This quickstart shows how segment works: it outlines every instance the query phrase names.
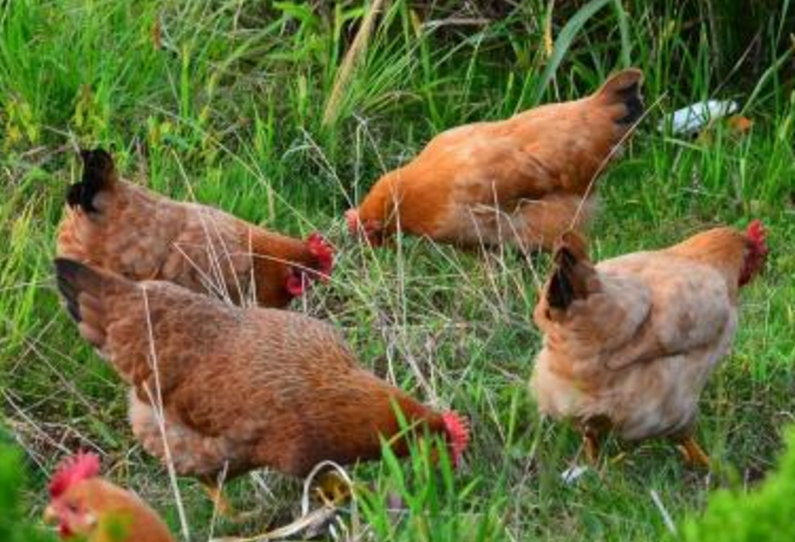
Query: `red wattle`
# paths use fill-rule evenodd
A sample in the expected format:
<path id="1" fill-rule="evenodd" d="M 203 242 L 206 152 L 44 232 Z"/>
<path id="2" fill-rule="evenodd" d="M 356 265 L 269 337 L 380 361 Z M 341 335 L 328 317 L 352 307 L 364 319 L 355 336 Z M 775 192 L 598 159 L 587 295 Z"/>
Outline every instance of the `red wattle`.
<path id="1" fill-rule="evenodd" d="M 295 297 L 301 297 L 304 293 L 304 283 L 303 274 L 299 272 L 294 270 L 292 274 L 288 278 L 285 286 L 287 290 L 291 295 Z"/>
<path id="2" fill-rule="evenodd" d="M 459 465 L 463 454 L 468 446 L 470 438 L 469 424 L 467 420 L 463 418 L 456 413 L 451 411 L 443 414 L 442 417 L 446 430 L 449 442 L 452 459 L 455 466 Z"/>

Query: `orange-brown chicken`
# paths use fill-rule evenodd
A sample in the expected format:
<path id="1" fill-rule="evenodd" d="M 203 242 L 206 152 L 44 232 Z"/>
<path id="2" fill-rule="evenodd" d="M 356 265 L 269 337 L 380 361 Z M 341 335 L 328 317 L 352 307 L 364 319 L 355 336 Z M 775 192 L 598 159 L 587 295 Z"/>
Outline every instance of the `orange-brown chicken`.
<path id="1" fill-rule="evenodd" d="M 166 526 L 156 513 L 136 495 L 100 477 L 100 463 L 98 457 L 92 454 L 79 454 L 61 463 L 49 486 L 51 501 L 45 512 L 45 521 L 58 526 L 60 537 L 65 540 L 82 540 L 88 542 L 175 542 Z"/>
<path id="2" fill-rule="evenodd" d="M 356 358 L 331 326 L 302 314 L 272 309 L 236 307 L 164 281 L 133 282 L 104 270 L 93 269 L 73 260 L 57 259 L 56 266 L 58 285 L 70 314 L 78 323 L 80 332 L 115 369 L 130 388 L 130 416 L 133 433 L 148 452 L 165 461 L 164 439 L 157 421 L 161 403 L 166 439 L 176 471 L 212 483 L 221 472 L 230 477 L 264 466 L 295 476 L 304 476 L 318 463 L 327 459 L 344 464 L 381 457 L 381 437 L 394 440 L 392 447 L 399 456 L 409 451 L 396 414 L 397 407 L 409 423 L 447 439 L 452 460 L 457 463 L 469 439 L 467 426 L 455 413 L 438 413 L 359 366 Z"/>
<path id="3" fill-rule="evenodd" d="M 561 234 L 571 228 L 581 229 L 594 214 L 597 204 L 593 183 L 644 111 L 640 91 L 642 73 L 636 69 L 628 69 L 613 76 L 594 94 L 584 99 L 534 108 L 503 121 L 474 123 L 449 130 L 435 137 L 413 161 L 381 177 L 357 209 L 348 211 L 347 218 L 351 233 L 361 233 L 373 244 L 378 244 L 397 230 L 443 242 L 473 246 L 511 243 L 523 248 L 549 248 Z"/>
<path id="4" fill-rule="evenodd" d="M 82 182 L 73 185 L 68 193 L 66 215 L 60 226 L 57 245 L 58 255 L 110 270 L 133 280 L 166 280 L 199 292 L 207 292 L 239 303 L 251 299 L 264 306 L 285 307 L 293 297 L 302 294 L 312 280 L 328 278 L 333 266 L 333 251 L 319 234 L 312 234 L 305 242 L 268 231 L 208 206 L 171 200 L 142 187 L 119 178 L 111 156 L 103 150 L 82 151 L 84 166 Z"/>
<path id="5" fill-rule="evenodd" d="M 583 240 L 573 233 L 564 235 L 555 254 L 555 267 L 535 309 L 534 318 L 544 335 L 543 348 L 537 358 L 531 383 L 541 413 L 555 419 L 570 419 L 583 434 L 588 457 L 595 460 L 600 436 L 610 430 L 628 442 L 657 437 L 670 437 L 683 446 L 688 461 L 708 465 L 708 459 L 692 438 L 701 393 L 712 371 L 730 350 L 737 330 L 740 289 L 762 270 L 768 250 L 761 222 L 753 221 L 745 233 L 726 226 L 706 231 L 667 249 L 629 254 L 593 264 L 588 259 Z"/>

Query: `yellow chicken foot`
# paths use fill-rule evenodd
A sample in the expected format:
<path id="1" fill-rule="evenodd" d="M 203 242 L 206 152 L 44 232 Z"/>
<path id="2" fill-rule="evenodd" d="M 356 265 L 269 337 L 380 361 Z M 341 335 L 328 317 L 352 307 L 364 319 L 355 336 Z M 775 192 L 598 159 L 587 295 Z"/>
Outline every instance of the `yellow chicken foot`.
<path id="1" fill-rule="evenodd" d="M 316 486 L 314 489 L 315 493 L 325 506 L 332 508 L 336 508 L 351 498 L 352 494 L 352 489 L 349 483 L 334 471 L 328 471 L 319 475 Z"/>
<path id="2" fill-rule="evenodd" d="M 590 433 L 583 433 L 583 446 L 587 462 L 594 467 L 598 463 L 600 452 L 600 442 L 597 434 L 588 432 Z"/>
<path id="3" fill-rule="evenodd" d="M 247 512 L 238 512 L 225 497 L 222 489 L 218 484 L 211 482 L 201 482 L 202 487 L 210 499 L 213 503 L 218 515 L 231 523 L 238 524 L 246 522 L 257 517 L 261 514 L 261 510 L 255 510 Z"/>
<path id="4" fill-rule="evenodd" d="M 689 465 L 702 467 L 708 469 L 710 468 L 710 459 L 709 457 L 698 444 L 693 436 L 688 436 L 678 441 L 679 447 L 685 458 L 685 462 Z"/>
<path id="5" fill-rule="evenodd" d="M 201 486 L 213 503 L 215 508 L 220 516 L 227 518 L 234 517 L 236 514 L 232 506 L 224 496 L 222 488 L 217 484 L 209 482 L 201 482 Z"/>
<path id="6" fill-rule="evenodd" d="M 212 502 L 219 516 L 233 523 L 243 523 L 259 515 L 259 511 L 254 511 L 243 513 L 236 511 L 229 501 L 224 496 L 222 488 L 217 484 L 210 482 L 201 482 L 202 487 Z"/>

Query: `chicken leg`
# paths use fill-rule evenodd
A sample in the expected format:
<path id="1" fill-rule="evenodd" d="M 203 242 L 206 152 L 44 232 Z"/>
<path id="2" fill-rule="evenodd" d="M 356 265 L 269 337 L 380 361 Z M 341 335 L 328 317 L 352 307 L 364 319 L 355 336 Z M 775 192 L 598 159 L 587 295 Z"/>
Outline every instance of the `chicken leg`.
<path id="1" fill-rule="evenodd" d="M 315 492 L 324 505 L 330 508 L 336 508 L 352 497 L 352 488 L 346 480 L 333 471 L 329 471 L 321 474 L 318 478 L 318 482 L 315 488 Z"/>
<path id="2" fill-rule="evenodd" d="M 222 487 L 214 482 L 201 482 L 202 487 L 212 502 L 219 516 L 234 524 L 244 523 L 260 515 L 261 511 L 257 510 L 246 512 L 238 512 L 225 496 Z"/>
<path id="3" fill-rule="evenodd" d="M 587 431 L 582 434 L 583 440 L 583 446 L 587 462 L 593 466 L 594 466 L 598 463 L 600 452 L 600 442 L 598 434 L 594 432 Z"/>
<path id="4" fill-rule="evenodd" d="M 694 466 L 710 469 L 710 458 L 703 450 L 692 435 L 682 438 L 677 441 L 678 445 L 684 456 L 686 464 Z"/>
<path id="5" fill-rule="evenodd" d="M 225 518 L 233 518 L 237 515 L 234 509 L 224 495 L 222 487 L 216 483 L 212 482 L 201 482 L 202 487 L 212 502 L 219 515 Z"/>

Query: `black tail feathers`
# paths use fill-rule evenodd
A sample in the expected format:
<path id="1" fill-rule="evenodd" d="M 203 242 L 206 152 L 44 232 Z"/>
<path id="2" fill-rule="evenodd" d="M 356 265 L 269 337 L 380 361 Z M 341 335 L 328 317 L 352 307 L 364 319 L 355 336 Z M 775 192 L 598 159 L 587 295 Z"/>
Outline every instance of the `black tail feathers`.
<path id="1" fill-rule="evenodd" d="M 616 122 L 623 125 L 631 125 L 637 122 L 644 114 L 645 108 L 640 91 L 640 83 L 636 83 L 626 88 L 618 91 L 618 95 L 621 97 L 627 111 L 626 115 L 622 117 Z"/>
<path id="2" fill-rule="evenodd" d="M 589 279 L 594 274 L 594 270 L 588 258 L 586 244 L 586 240 L 574 231 L 565 233 L 559 242 L 554 255 L 555 267 L 547 289 L 546 297 L 550 307 L 561 310 L 566 310 L 574 300 L 587 298 L 589 291 Z"/>
<path id="3" fill-rule="evenodd" d="M 643 81 L 643 75 L 641 71 L 634 68 L 630 68 L 616 74 L 608 79 L 600 89 L 600 93 L 607 99 L 609 103 L 622 103 L 626 109 L 626 114 L 615 121 L 619 124 L 630 125 L 638 121 L 644 113 L 645 109 L 641 92 L 641 88 Z"/>
<path id="4" fill-rule="evenodd" d="M 567 249 L 561 248 L 555 258 L 561 260 L 556 266 L 549 284 L 547 292 L 547 301 L 550 307 L 562 310 L 564 310 L 576 299 L 575 290 L 570 275 L 571 270 L 576 263 L 572 254 Z"/>
<path id="5" fill-rule="evenodd" d="M 80 206 L 85 212 L 99 212 L 94 203 L 94 199 L 97 194 L 115 183 L 117 176 L 114 162 L 110 154 L 101 148 L 93 150 L 81 150 L 81 156 L 83 163 L 83 174 L 82 181 L 71 186 L 67 194 L 67 202 L 70 207 Z"/>

